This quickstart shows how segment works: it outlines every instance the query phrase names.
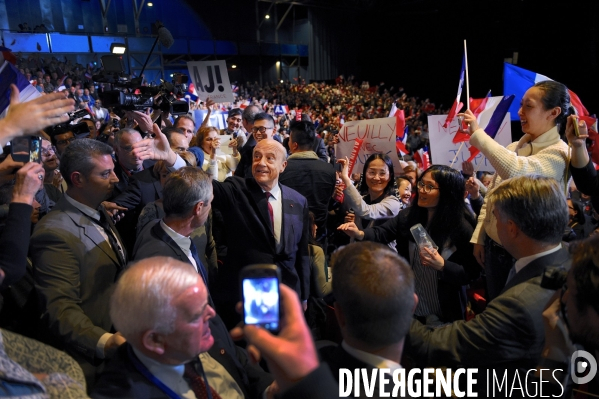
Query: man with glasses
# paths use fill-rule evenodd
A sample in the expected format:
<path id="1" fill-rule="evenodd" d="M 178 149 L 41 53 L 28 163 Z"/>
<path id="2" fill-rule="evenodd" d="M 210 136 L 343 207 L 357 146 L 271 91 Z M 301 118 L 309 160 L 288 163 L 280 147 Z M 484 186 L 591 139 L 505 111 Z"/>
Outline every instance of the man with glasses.
<path id="1" fill-rule="evenodd" d="M 519 375 L 523 382 L 528 370 L 537 367 L 545 340 L 542 312 L 555 290 L 542 287 L 541 280 L 546 269 L 554 267 L 569 268 L 570 256 L 567 249 L 561 243 L 563 231 L 568 222 L 567 204 L 561 188 L 554 179 L 532 175 L 528 175 L 505 180 L 490 195 L 489 202 L 492 206 L 500 239 L 506 250 L 516 259 L 502 293 L 490 302 L 485 310 L 469 321 L 460 320 L 432 330 L 414 318 L 404 352 L 423 367 L 468 367 L 479 368 L 477 390 L 482 394 L 492 383 L 494 373 L 500 382 L 506 374 L 509 386 Z"/>
<path id="2" fill-rule="evenodd" d="M 253 174 L 251 170 L 253 155 L 253 149 L 257 143 L 265 139 L 271 139 L 274 133 L 275 123 L 273 117 L 267 113 L 261 112 L 254 115 L 251 126 L 246 122 L 245 113 L 244 111 L 244 126 L 248 126 L 249 130 L 252 134 L 242 149 L 240 161 L 235 171 L 235 176 L 242 177 L 249 177 Z M 255 105 L 250 107 L 258 109 Z"/>
<path id="3" fill-rule="evenodd" d="M 227 121 L 227 128 L 221 129 L 220 134 L 223 135 L 230 135 L 237 140 L 237 146 L 239 152 L 247 141 L 247 137 L 245 132 L 241 129 L 242 125 L 242 110 L 239 108 L 235 108 L 229 111 Z"/>
<path id="4" fill-rule="evenodd" d="M 125 191 L 128 185 L 130 177 L 134 174 L 144 170 L 144 161 L 134 155 L 132 150 L 134 144 L 142 140 L 141 134 L 136 130 L 129 128 L 124 128 L 115 133 L 114 140 L 114 146 L 116 162 L 115 163 L 115 173 L 119 179 L 119 181 L 115 186 L 114 196 L 115 196 Z"/>
<path id="5" fill-rule="evenodd" d="M 70 130 L 60 132 L 55 132 L 51 138 L 52 144 L 56 149 L 56 154 L 60 157 L 66 148 L 70 143 L 76 139 L 75 134 Z"/>

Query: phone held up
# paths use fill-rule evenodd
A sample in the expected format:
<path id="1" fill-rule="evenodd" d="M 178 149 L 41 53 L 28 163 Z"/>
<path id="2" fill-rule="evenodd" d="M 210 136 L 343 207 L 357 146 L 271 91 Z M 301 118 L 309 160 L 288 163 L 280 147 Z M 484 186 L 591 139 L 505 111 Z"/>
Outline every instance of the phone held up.
<path id="1" fill-rule="evenodd" d="M 241 295 L 243 303 L 243 320 L 245 325 L 255 325 L 261 327 L 274 333 L 278 332 L 280 328 L 280 310 L 281 312 L 279 285 L 281 279 L 279 270 L 276 265 L 268 264 L 256 264 L 245 267 L 240 274 L 240 281 Z"/>
<path id="2" fill-rule="evenodd" d="M 25 162 L 23 163 L 32 162 L 41 163 L 41 137 L 37 136 L 31 136 L 27 137 L 22 137 L 16 138 L 11 141 L 11 156 L 15 162 Z"/>

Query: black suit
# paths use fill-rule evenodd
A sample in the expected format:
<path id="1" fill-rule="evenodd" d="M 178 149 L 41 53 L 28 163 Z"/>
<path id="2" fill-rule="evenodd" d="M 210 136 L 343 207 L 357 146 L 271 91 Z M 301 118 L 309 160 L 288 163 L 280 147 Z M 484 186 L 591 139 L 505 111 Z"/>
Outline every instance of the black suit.
<path id="1" fill-rule="evenodd" d="M 155 256 L 165 256 L 174 258 L 186 263 L 192 264 L 188 257 L 174 241 L 171 237 L 166 234 L 160 224 L 160 220 L 155 220 L 144 227 L 136 241 L 133 253 L 132 259 L 136 261 Z M 210 286 L 215 279 L 217 271 L 217 263 L 215 245 L 211 231 L 211 217 L 209 217 L 205 225 L 197 229 L 192 233 L 191 237 L 197 249 L 199 258 L 206 268 L 209 274 L 209 278 Z"/>
<path id="2" fill-rule="evenodd" d="M 296 158 L 291 156 L 288 161 L 285 171 L 281 174 L 279 179 L 280 183 L 292 188 L 307 198 L 310 211 L 314 213 L 315 222 L 318 229 L 317 236 L 319 238 L 326 234 L 326 224 L 328 213 L 328 206 L 334 192 L 336 181 L 336 174 L 333 166 L 318 159 L 310 158 Z"/>
<path id="3" fill-rule="evenodd" d="M 215 342 L 208 352 L 211 356 L 223 366 L 240 387 L 246 398 L 259 398 L 267 387 L 273 382 L 273 377 L 258 367 L 251 364 L 245 351 L 235 345 L 221 319 L 217 314 L 210 322 L 210 328 Z M 141 399 L 160 398 L 167 398 L 166 394 L 140 373 L 131 360 L 127 343 L 120 347 L 114 356 L 106 365 L 91 393 L 91 397 L 96 399 L 105 398 L 137 398 Z"/>
<path id="4" fill-rule="evenodd" d="M 116 187 L 111 201 L 119 205 L 128 209 L 123 219 L 116 224 L 119 233 L 123 239 L 123 243 L 126 249 L 131 252 L 135 243 L 137 222 L 143 208 L 146 204 L 162 198 L 162 185 L 161 187 L 159 176 L 155 174 L 152 167 L 147 168 L 129 177 L 127 183 L 120 177 L 125 173 L 117 162 L 115 165 L 115 174 L 119 170 L 120 175 L 117 174 L 120 180 Z"/>
<path id="5" fill-rule="evenodd" d="M 240 153 L 241 157 L 239 162 L 234 173 L 234 176 L 245 178 L 246 177 L 251 177 L 252 175 L 251 169 L 253 157 L 253 149 L 257 143 L 252 134 L 248 138 L 247 142 L 242 148 Z"/>
<path id="6" fill-rule="evenodd" d="M 219 314 L 229 323 L 240 317 L 232 313 L 224 317 L 222 312 L 231 312 L 239 298 L 239 271 L 246 265 L 259 263 L 276 264 L 281 270 L 282 282 L 296 291 L 302 300 L 307 300 L 310 286 L 310 265 L 308 249 L 308 231 L 309 221 L 307 200 L 294 190 L 283 185 L 279 185 L 281 189 L 282 205 L 281 250 L 277 252 L 277 247 L 272 230 L 265 194 L 252 177 L 243 179 L 235 176 L 227 178 L 224 182 L 213 181 L 214 195 L 213 206 L 222 212 L 226 228 L 228 247 L 227 263 L 219 270 L 220 289 L 212 292 Z M 219 307 L 220 302 L 224 307 Z"/>

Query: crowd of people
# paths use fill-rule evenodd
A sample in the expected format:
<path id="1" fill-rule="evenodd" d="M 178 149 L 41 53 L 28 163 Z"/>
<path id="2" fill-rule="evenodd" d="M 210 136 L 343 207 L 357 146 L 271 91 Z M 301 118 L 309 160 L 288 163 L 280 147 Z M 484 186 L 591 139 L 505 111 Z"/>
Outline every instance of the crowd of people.
<path id="1" fill-rule="evenodd" d="M 410 160 L 397 171 L 389 155 L 373 154 L 366 160 L 362 173 L 349 173 L 350 159 L 335 157 L 335 134 L 349 120 L 387 117 L 393 104 L 406 113 L 411 151 L 427 143 L 426 115 L 442 111 L 431 102 L 408 97 L 401 89 L 366 86 L 340 76 L 334 83 L 290 83 L 240 86 L 238 102 L 226 105 L 228 126 L 220 131 L 207 122 L 216 105 L 207 100 L 205 120 L 197 121 L 188 114 L 174 116 L 154 111 L 106 109 L 106 117 L 81 132 L 65 113 L 78 108 L 101 108 L 101 96 L 82 78 L 69 81 L 68 95 L 58 88 L 47 91 L 57 71 L 50 71 L 46 95 L 21 104 L 14 86 L 6 119 L 0 119 L 0 140 L 3 146 L 16 137 L 42 134 L 41 163 L 15 161 L 7 150 L 0 167 L 5 210 L 0 255 L 2 305 L 0 357 L 9 358 L 22 379 L 1 378 L 8 389 L 66 397 L 66 391 L 96 398 L 121 397 L 338 397 L 341 369 L 389 369 L 437 367 L 475 367 L 505 373 L 510 382 L 534 368 L 574 370 L 570 356 L 580 347 L 598 357 L 599 327 L 599 178 L 585 146 L 586 126 L 573 115 L 566 86 L 554 81 L 537 83 L 525 93 L 519 112 L 524 138 L 504 148 L 487 136 L 470 110 L 462 114 L 472 144 L 488 158 L 496 173 L 476 173 L 469 162 L 459 170 L 437 164 L 422 170 Z M 239 275 L 248 264 L 275 264 L 281 273 L 281 330 L 278 336 L 252 325 L 239 326 Z M 598 379 L 581 385 L 568 372 L 550 382 L 527 378 L 526 384 L 546 384 L 546 390 L 563 396 L 575 391 L 599 392 Z M 28 349 L 17 360 L 8 345 L 19 337 L 24 342 L 35 339 L 37 350 L 62 359 L 47 368 L 29 366 Z M 274 115 L 277 104 L 286 104 L 293 114 Z M 483 395 L 491 381 L 483 379 L 476 389 Z M 484 305 L 473 310 L 474 295 L 482 296 Z M 268 367 L 254 363 L 262 354 Z M 55 377 L 67 382 L 57 389 Z M 313 338 L 326 338 L 317 347 Z M 407 397 L 417 397 L 410 386 Z"/>

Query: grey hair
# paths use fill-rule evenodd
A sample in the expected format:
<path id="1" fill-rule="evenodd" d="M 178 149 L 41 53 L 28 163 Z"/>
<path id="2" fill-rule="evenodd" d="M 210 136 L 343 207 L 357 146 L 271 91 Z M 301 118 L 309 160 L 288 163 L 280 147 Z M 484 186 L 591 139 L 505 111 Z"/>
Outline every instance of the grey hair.
<path id="1" fill-rule="evenodd" d="M 372 347 L 380 347 L 400 342 L 408 333 L 413 313 L 415 282 L 411 268 L 404 259 L 385 245 L 372 242 L 361 242 L 348 245 L 332 254 L 331 265 L 333 272 L 332 286 L 336 302 L 340 305 L 347 322 L 347 332 L 354 338 Z"/>
<path id="2" fill-rule="evenodd" d="M 112 155 L 113 149 L 108 145 L 99 141 L 91 139 L 77 139 L 70 143 L 65 149 L 60 160 L 60 167 L 61 173 L 68 187 L 72 187 L 71 176 L 73 172 L 80 172 L 84 177 L 88 178 L 95 165 L 92 160 L 94 156 Z"/>
<path id="3" fill-rule="evenodd" d="M 133 134 L 138 134 L 142 136 L 140 132 L 134 129 L 130 128 L 122 128 L 114 134 L 114 144 L 116 147 L 119 143 L 124 133 Z"/>
<path id="4" fill-rule="evenodd" d="M 183 167 L 172 173 L 166 179 L 163 189 L 163 202 L 164 210 L 167 216 L 185 216 L 189 215 L 195 205 L 202 201 L 206 204 L 210 202 L 212 198 L 212 181 L 209 175 L 201 169 L 194 167 Z"/>
<path id="5" fill-rule="evenodd" d="M 111 297 L 110 304 L 110 317 L 117 331 L 121 332 L 127 339 L 139 336 L 145 332 L 151 330 L 164 334 L 171 334 L 174 330 L 174 325 L 177 315 L 177 309 L 172 304 L 173 299 L 189 288 L 198 283 L 199 275 L 190 265 L 175 259 L 166 257 L 155 257 L 142 260 L 129 267 L 121 276 Z"/>
<path id="6" fill-rule="evenodd" d="M 489 202 L 497 211 L 502 220 L 512 220 L 525 235 L 536 241 L 544 243 L 559 243 L 569 220 L 566 199 L 558 183 L 555 179 L 537 175 L 524 175 L 505 180 L 490 194 Z"/>

